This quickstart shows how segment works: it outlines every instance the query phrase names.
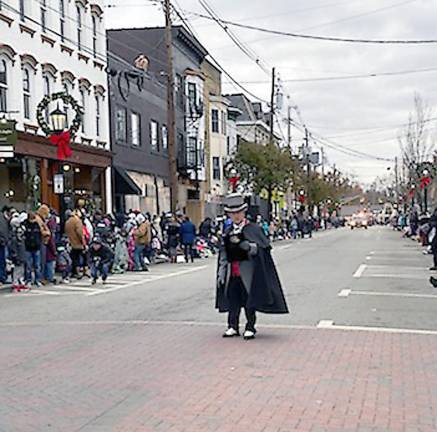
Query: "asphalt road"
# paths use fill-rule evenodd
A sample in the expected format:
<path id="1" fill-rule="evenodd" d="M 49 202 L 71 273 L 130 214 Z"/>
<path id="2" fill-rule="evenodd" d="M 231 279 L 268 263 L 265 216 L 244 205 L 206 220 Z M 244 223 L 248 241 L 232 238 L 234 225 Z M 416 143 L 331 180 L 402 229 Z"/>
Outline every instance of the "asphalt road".
<path id="1" fill-rule="evenodd" d="M 373 227 L 368 230 L 334 230 L 318 233 L 315 238 L 274 244 L 274 256 L 291 311 L 287 316 L 259 315 L 259 336 L 252 342 L 222 340 L 220 336 L 225 328 L 226 317 L 214 311 L 215 258 L 192 264 L 154 266 L 149 273 L 113 276 L 108 284 L 92 287 L 87 280 L 56 288 L 45 288 L 30 294 L 0 294 L 0 432 L 66 431 L 70 432 L 137 431 L 246 431 L 329 431 L 425 432 L 437 430 L 437 291 L 428 284 L 431 256 L 424 256 L 418 244 L 385 227 Z"/>

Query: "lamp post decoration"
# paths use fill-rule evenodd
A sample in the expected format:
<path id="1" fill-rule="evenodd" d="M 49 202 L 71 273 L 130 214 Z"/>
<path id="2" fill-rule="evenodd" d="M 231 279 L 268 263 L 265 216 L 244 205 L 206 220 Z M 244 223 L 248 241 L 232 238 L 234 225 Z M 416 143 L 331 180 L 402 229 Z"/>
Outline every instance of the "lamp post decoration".
<path id="1" fill-rule="evenodd" d="M 78 131 L 82 123 L 82 117 L 84 113 L 83 109 L 72 96 L 64 92 L 58 92 L 51 95 L 45 96 L 37 106 L 37 120 L 40 127 L 50 140 L 51 144 L 57 146 L 57 155 L 59 160 L 64 160 L 72 155 L 72 151 L 70 147 L 70 142 Z M 64 105 L 70 105 L 75 112 L 75 116 L 69 128 L 67 130 L 67 114 L 59 108 L 59 103 L 60 99 Z M 44 114 L 50 103 L 58 101 L 57 108 L 49 114 L 51 126 L 48 124 Z"/>

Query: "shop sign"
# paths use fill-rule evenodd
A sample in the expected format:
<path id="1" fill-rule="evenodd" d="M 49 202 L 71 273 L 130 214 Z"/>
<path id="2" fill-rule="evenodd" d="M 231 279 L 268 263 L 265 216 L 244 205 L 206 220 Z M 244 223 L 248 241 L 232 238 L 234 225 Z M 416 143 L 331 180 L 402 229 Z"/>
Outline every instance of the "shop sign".
<path id="1" fill-rule="evenodd" d="M 17 141 L 16 121 L 0 120 L 0 158 L 10 158 L 14 157 L 14 147 Z"/>
<path id="2" fill-rule="evenodd" d="M 64 178 L 63 174 L 55 174 L 54 177 L 54 193 L 57 194 L 63 194 L 64 192 Z"/>

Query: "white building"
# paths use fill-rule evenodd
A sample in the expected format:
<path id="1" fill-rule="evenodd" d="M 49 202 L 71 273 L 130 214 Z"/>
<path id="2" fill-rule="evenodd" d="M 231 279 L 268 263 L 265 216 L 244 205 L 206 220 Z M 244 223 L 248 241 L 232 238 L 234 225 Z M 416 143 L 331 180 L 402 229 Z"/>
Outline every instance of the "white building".
<path id="1" fill-rule="evenodd" d="M 18 138 L 13 159 L 0 160 L 0 203 L 12 204 L 18 207 L 32 207 L 41 201 L 59 210 L 83 204 L 112 211 L 110 167 L 111 163 L 106 65 L 106 42 L 104 20 L 104 0 L 0 0 L 0 114 L 17 121 Z M 36 112 L 38 103 L 46 96 L 63 90 L 72 96 L 84 109 L 83 123 L 72 144 L 73 155 L 65 161 L 57 160 L 57 150 L 38 127 Z M 54 177 L 62 173 L 64 184 L 64 194 L 54 193 Z M 70 125 L 75 113 L 69 108 L 65 107 Z M 55 102 L 47 108 L 47 114 L 57 106 Z"/>

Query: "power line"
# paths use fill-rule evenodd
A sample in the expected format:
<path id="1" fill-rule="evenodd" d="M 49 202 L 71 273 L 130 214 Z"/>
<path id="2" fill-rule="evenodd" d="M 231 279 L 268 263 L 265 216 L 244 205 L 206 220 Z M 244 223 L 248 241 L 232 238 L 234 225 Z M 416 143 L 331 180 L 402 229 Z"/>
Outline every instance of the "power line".
<path id="1" fill-rule="evenodd" d="M 435 44 L 437 43 L 437 39 L 419 39 L 415 40 L 409 39 L 392 40 L 388 39 L 368 39 L 360 38 L 338 37 L 333 37 L 317 35 L 313 35 L 283 31 L 256 26 L 241 23 L 228 20 L 222 20 L 223 23 L 236 27 L 265 33 L 283 36 L 295 38 L 324 41 L 334 42 L 368 44 L 383 44 L 406 45 Z M 211 20 L 211 17 L 204 14 L 193 12 L 189 12 L 194 15 L 203 18 Z"/>

